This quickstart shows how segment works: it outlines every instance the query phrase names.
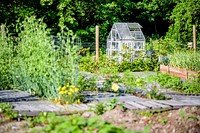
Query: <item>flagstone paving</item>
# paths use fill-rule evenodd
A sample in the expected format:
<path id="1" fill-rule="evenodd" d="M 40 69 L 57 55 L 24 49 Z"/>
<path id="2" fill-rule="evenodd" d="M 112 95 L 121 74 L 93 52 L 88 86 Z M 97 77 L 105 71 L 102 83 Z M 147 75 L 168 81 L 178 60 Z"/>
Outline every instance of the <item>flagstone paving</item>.
<path id="1" fill-rule="evenodd" d="M 138 97 L 128 94 L 124 94 L 115 96 L 115 94 L 114 93 L 102 92 L 87 92 L 86 100 L 89 102 L 81 104 L 64 105 L 60 105 L 49 101 L 41 100 L 37 97 L 28 93 L 22 91 L 4 90 L 0 90 L 0 102 L 7 103 L 8 103 L 14 106 L 13 110 L 18 112 L 19 114 L 20 115 L 35 116 L 39 114 L 41 112 L 54 112 L 58 114 L 67 114 L 81 112 L 88 110 L 94 107 L 96 103 L 100 101 L 104 101 L 112 99 L 113 97 L 117 97 L 119 101 L 119 102 L 123 103 L 126 108 L 132 110 L 140 110 L 144 109 L 157 110 L 163 110 L 176 109 L 185 106 L 200 106 L 200 96 L 193 96 L 187 95 L 189 96 L 181 95 L 174 95 L 166 94 L 169 95 L 167 96 L 173 98 L 169 100 L 149 100 Z"/>

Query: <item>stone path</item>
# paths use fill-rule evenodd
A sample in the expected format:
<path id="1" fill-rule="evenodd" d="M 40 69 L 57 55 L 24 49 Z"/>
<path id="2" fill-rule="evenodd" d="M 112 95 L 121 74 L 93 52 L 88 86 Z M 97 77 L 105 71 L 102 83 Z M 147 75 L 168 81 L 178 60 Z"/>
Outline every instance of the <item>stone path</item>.
<path id="1" fill-rule="evenodd" d="M 91 108 L 93 108 L 98 101 L 104 101 L 112 99 L 115 95 L 114 93 L 110 93 L 106 92 L 105 93 L 87 92 L 87 94 L 86 98 L 89 102 L 85 104 L 62 105 L 56 104 L 49 101 L 45 101 L 41 100 L 37 97 L 32 95 L 25 92 L 20 91 L 4 90 L 0 90 L 0 102 L 7 103 L 8 103 L 14 106 L 13 110 L 17 111 L 20 115 L 35 116 L 39 114 L 41 112 L 54 112 L 58 114 L 67 114 L 81 112 L 88 110 Z M 172 98 L 171 100 L 149 100 L 140 98 L 132 95 L 126 94 L 121 94 L 123 95 L 116 96 L 120 102 L 124 104 L 124 106 L 131 110 L 141 109 L 160 110 L 166 110 L 179 108 L 185 106 L 200 106 L 200 96 L 192 96 L 176 95 L 172 95 L 168 94 L 168 96 Z"/>

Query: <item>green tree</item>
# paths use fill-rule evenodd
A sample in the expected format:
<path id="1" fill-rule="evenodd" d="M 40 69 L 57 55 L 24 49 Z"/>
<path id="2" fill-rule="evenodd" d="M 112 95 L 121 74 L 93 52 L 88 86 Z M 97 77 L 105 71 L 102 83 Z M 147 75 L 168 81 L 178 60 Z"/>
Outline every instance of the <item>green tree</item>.
<path id="1" fill-rule="evenodd" d="M 142 25 L 144 25 L 149 35 L 152 34 L 156 34 L 165 35 L 165 34 L 168 29 L 169 24 L 169 19 L 171 15 L 172 9 L 173 9 L 175 5 L 174 0 L 142 0 L 137 3 L 137 6 L 136 6 L 139 11 L 138 10 L 137 18 L 141 20 L 139 21 L 142 21 Z"/>
<path id="2" fill-rule="evenodd" d="M 199 34 L 200 28 L 200 1 L 198 0 L 181 0 L 177 1 L 177 4 L 173 10 L 172 14 L 170 17 L 171 21 L 173 21 L 173 23 L 174 24 L 170 25 L 169 30 L 167 34 L 168 37 L 175 39 L 178 41 L 185 42 L 192 41 L 192 25 L 196 25 L 197 29 L 197 40 L 200 40 L 200 32 Z"/>

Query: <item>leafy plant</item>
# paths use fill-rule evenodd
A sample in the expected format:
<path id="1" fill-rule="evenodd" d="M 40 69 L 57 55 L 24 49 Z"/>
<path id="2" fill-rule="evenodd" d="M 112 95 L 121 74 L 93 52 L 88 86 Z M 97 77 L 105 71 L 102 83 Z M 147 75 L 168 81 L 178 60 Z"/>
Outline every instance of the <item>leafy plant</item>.
<path id="1" fill-rule="evenodd" d="M 169 64 L 172 66 L 180 68 L 186 68 L 187 70 L 200 71 L 200 53 L 198 52 L 194 53 L 193 51 L 180 51 L 176 52 L 171 55 L 169 55 Z"/>
<path id="2" fill-rule="evenodd" d="M 153 112 L 151 111 L 147 110 L 145 111 L 141 111 L 140 114 L 141 116 L 145 116 L 149 117 L 153 116 Z"/>
<path id="3" fill-rule="evenodd" d="M 113 74 L 109 75 L 109 78 L 108 76 L 105 82 L 104 82 L 102 90 L 105 91 L 111 91 L 112 85 L 114 83 L 121 83 L 121 77 L 117 75 L 111 75 Z"/>
<path id="4" fill-rule="evenodd" d="M 80 75 L 78 78 L 78 87 L 83 91 L 87 90 L 92 91 L 93 91 L 97 90 L 96 83 L 97 78 L 96 80 L 97 77 L 95 76 L 90 76 L 92 77 L 88 76 Z"/>
<path id="5" fill-rule="evenodd" d="M 59 45 L 56 44 L 49 35 L 50 33 L 46 26 L 41 19 L 37 19 L 33 16 L 27 18 L 22 22 L 18 23 L 16 26 L 16 31 L 18 31 L 18 35 L 14 40 L 12 36 L 8 36 L 8 38 L 2 40 L 6 45 L 0 45 L 1 48 L 3 46 L 4 53 L 0 54 L 1 72 L 0 80 L 2 80 L 2 87 L 6 87 L 18 89 L 26 91 L 33 94 L 37 94 L 37 95 L 51 98 L 52 97 L 56 97 L 57 93 L 56 89 L 59 85 L 63 85 L 67 83 L 73 84 L 77 84 L 78 56 L 78 52 L 79 46 L 74 46 L 69 44 L 71 39 L 63 39 L 62 37 L 58 38 L 59 42 Z M 6 62 L 3 57 L 7 58 Z M 6 63 L 4 67 L 1 66 Z M 7 83 L 7 85 L 4 84 Z"/>
<path id="6" fill-rule="evenodd" d="M 101 115 L 106 112 L 106 104 L 103 102 L 99 102 L 95 105 L 94 112 L 95 113 L 99 115 Z"/>
<path id="7" fill-rule="evenodd" d="M 168 118 L 166 117 L 162 117 L 164 118 L 160 118 L 157 120 L 163 124 L 166 124 L 168 122 Z"/>
<path id="8" fill-rule="evenodd" d="M 38 117 L 34 118 L 31 122 L 33 127 L 34 126 L 40 124 L 45 125 L 40 130 L 36 129 L 32 131 L 39 132 L 45 132 L 50 133 L 48 132 L 61 133 L 66 133 L 77 132 L 81 133 L 88 132 L 100 132 L 98 133 L 108 132 L 125 133 L 132 132 L 123 128 L 119 128 L 114 126 L 109 123 L 102 121 L 101 121 L 99 117 L 92 117 L 87 119 L 83 118 L 79 115 L 63 116 L 56 116 L 55 114 L 51 114 L 47 113 L 49 114 L 43 114 Z"/>
<path id="9" fill-rule="evenodd" d="M 122 106 L 124 109 L 123 105 L 118 103 L 118 100 L 115 96 L 114 98 L 106 102 L 98 102 L 95 107 L 94 109 L 94 113 L 99 114 L 97 115 L 102 115 L 104 113 L 109 110 L 113 110 L 117 105 Z"/>
<path id="10" fill-rule="evenodd" d="M 18 113 L 17 113 L 13 111 L 12 112 L 13 106 L 9 105 L 10 104 L 0 103 L 0 115 L 4 116 L 3 115 L 5 116 L 1 118 L 3 119 L 0 119 L 0 123 L 5 121 L 7 119 L 11 120 L 12 119 L 18 118 Z"/>
<path id="11" fill-rule="evenodd" d="M 148 85 L 146 89 L 146 95 L 148 99 L 164 100 L 168 99 L 169 98 L 165 97 L 165 95 L 161 93 L 160 92 L 161 88 L 159 87 L 161 87 L 158 83 L 154 82 L 154 83 Z"/>
<path id="12" fill-rule="evenodd" d="M 157 73 L 156 75 L 151 75 L 146 78 L 147 82 L 151 83 L 152 82 L 157 82 L 161 86 L 166 89 L 179 90 L 181 90 L 183 83 L 182 85 L 182 80 L 178 77 L 172 76 L 168 74 Z"/>
<path id="13" fill-rule="evenodd" d="M 10 71 L 11 60 L 13 56 L 13 46 L 14 46 L 13 42 L 11 38 L 11 35 L 7 32 L 9 31 L 5 31 L 5 33 L 1 32 L 0 41 L 0 89 L 9 89 L 11 88 L 12 80 L 11 74 Z"/>
<path id="14" fill-rule="evenodd" d="M 183 119 L 186 117 L 186 112 L 185 111 L 181 109 L 179 112 L 179 114 L 182 120 Z"/>
<path id="15" fill-rule="evenodd" d="M 136 81 L 136 76 L 132 73 L 131 73 L 130 69 L 129 71 L 125 71 L 123 74 L 122 78 L 122 82 L 126 87 L 127 88 L 126 93 L 133 93 L 135 89 L 137 86 L 135 82 L 133 81 Z"/>
<path id="16" fill-rule="evenodd" d="M 63 104 L 69 104 L 76 103 L 80 104 L 83 99 L 80 93 L 80 89 L 75 87 L 75 86 L 67 84 L 68 85 L 62 86 L 64 87 L 59 87 L 58 90 L 59 91 L 58 94 L 59 94 L 58 98 L 55 99 L 55 102 Z"/>
<path id="17" fill-rule="evenodd" d="M 186 80 L 184 84 L 183 82 L 183 85 L 182 90 L 186 93 L 191 93 L 200 94 L 200 87 L 199 89 L 200 83 L 200 73 L 196 78 L 192 80 L 190 79 Z"/>

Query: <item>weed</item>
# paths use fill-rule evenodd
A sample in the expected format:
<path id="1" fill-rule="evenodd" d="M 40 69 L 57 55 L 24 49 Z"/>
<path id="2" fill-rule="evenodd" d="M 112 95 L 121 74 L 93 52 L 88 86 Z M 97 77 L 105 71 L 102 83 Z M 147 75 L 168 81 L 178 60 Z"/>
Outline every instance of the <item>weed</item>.
<path id="1" fill-rule="evenodd" d="M 3 123 L 5 119 L 14 119 L 18 118 L 18 113 L 17 113 L 13 111 L 12 112 L 13 106 L 9 105 L 10 104 L 0 103 L 0 114 L 3 113 L 3 114 L 6 118 L 1 119 L 0 122 L 1 123 L 2 121 Z"/>
<path id="2" fill-rule="evenodd" d="M 168 122 L 168 118 L 166 117 L 162 117 L 164 118 L 159 118 L 158 121 L 163 124 L 166 124 Z"/>
<path id="3" fill-rule="evenodd" d="M 180 118 L 183 119 L 186 117 L 186 112 L 185 111 L 181 109 L 179 112 Z"/>
<path id="4" fill-rule="evenodd" d="M 97 115 L 101 115 L 106 112 L 106 106 L 105 102 L 100 102 L 96 104 L 94 109 L 94 113 L 99 114 Z"/>
<path id="5" fill-rule="evenodd" d="M 153 112 L 148 110 L 144 111 L 142 111 L 141 110 L 140 115 L 149 117 L 153 116 Z"/>

